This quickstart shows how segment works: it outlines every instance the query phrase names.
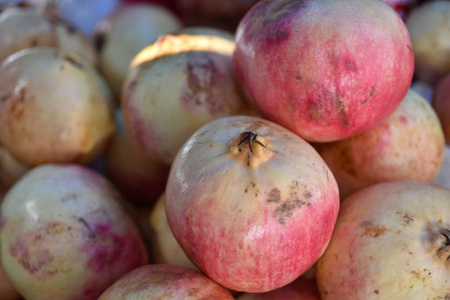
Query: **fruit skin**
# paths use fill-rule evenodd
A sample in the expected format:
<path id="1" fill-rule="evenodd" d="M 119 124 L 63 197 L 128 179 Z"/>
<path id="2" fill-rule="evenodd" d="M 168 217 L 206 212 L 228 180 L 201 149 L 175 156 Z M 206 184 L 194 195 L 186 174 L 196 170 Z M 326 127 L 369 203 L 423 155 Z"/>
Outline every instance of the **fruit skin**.
<path id="1" fill-rule="evenodd" d="M 133 300 L 148 300 L 171 299 L 175 300 L 182 299 L 191 300 L 202 299 L 222 299 L 220 300 L 234 299 L 228 291 L 198 271 L 182 267 L 164 264 L 153 264 L 138 268 L 125 275 L 105 291 L 98 300 L 120 300 L 124 299 Z"/>
<path id="2" fill-rule="evenodd" d="M 165 209 L 165 194 L 163 193 L 156 202 L 151 212 L 145 221 L 149 227 L 150 248 L 152 260 L 155 263 L 175 265 L 187 268 L 197 269 L 188 258 L 174 237 L 167 220 Z"/>
<path id="3" fill-rule="evenodd" d="M 29 166 L 34 166 L 47 163 L 89 163 L 102 153 L 114 131 L 113 103 L 109 89 L 99 74 L 84 60 L 72 53 L 66 53 L 56 49 L 44 48 L 31 48 L 17 52 L 4 61 L 0 68 L 0 141 L 6 149 L 20 161 Z"/>
<path id="4" fill-rule="evenodd" d="M 430 104 L 421 96 L 413 90 L 409 90 L 406 96 L 391 116 L 375 127 L 356 136 L 335 142 L 322 144 L 316 148 L 333 173 L 338 183 L 341 200 L 359 189 L 379 182 L 400 179 L 414 179 L 432 182 L 438 174 L 444 159 L 445 140 L 439 119 Z"/>
<path id="5" fill-rule="evenodd" d="M 237 76 L 242 83 L 251 99 L 264 117 L 286 127 L 307 140 L 321 142 L 337 140 L 355 135 L 373 127 L 391 114 L 404 97 L 411 83 L 414 66 L 414 59 L 409 34 L 403 22 L 393 9 L 381 1 L 361 0 L 284 0 L 280 1 L 260 1 L 248 12 L 239 25 L 236 36 L 237 47 L 233 57 L 233 65 Z"/>
<path id="6" fill-rule="evenodd" d="M 97 65 L 97 57 L 91 40 L 81 33 L 55 17 L 50 16 L 38 11 L 37 9 L 18 7 L 10 7 L 0 13 L 0 62 L 4 60 L 9 56 L 23 49 L 34 47 L 53 47 L 68 52 L 75 52 L 93 66 Z"/>
<path id="7" fill-rule="evenodd" d="M 431 103 L 438 116 L 444 132 L 447 144 L 450 144 L 450 74 L 448 74 L 438 82 L 434 90 L 433 90 Z"/>
<path id="8" fill-rule="evenodd" d="M 298 279 L 293 282 L 287 285 L 276 290 L 265 293 L 261 293 L 255 294 L 245 293 L 237 297 L 236 300 L 287 300 L 285 299 L 294 300 L 320 300 L 320 298 L 316 284 L 314 280 L 308 280 Z"/>
<path id="9" fill-rule="evenodd" d="M 331 235 L 339 207 L 339 197 L 336 181 L 326 165 L 315 150 L 305 141 L 286 129 L 269 121 L 253 117 L 237 116 L 218 119 L 203 126 L 186 142 L 173 163 L 166 188 L 166 211 L 168 222 L 176 239 L 191 261 L 208 276 L 223 286 L 236 291 L 263 292 L 275 289 L 292 282 L 316 262 L 325 249 Z M 248 131 L 258 134 L 246 139 Z"/>
<path id="10" fill-rule="evenodd" d="M 189 137 L 201 126 L 215 119 L 231 115 L 253 115 L 253 111 L 245 100 L 235 79 L 232 67 L 231 56 L 236 44 L 225 35 L 219 32 L 215 35 L 201 34 L 201 28 L 197 33 L 191 34 L 165 35 L 161 37 L 154 43 L 143 49 L 133 60 L 125 82 L 122 100 L 122 107 L 125 121 L 131 135 L 139 145 L 143 149 L 163 163 L 170 165 L 178 151 Z"/>
<path id="11" fill-rule="evenodd" d="M 450 12 L 450 3 L 447 1 L 431 1 L 419 5 L 412 10 L 406 21 L 406 25 L 410 34 L 414 51 L 415 63 L 415 74 L 417 78 L 433 86 L 448 73 L 450 73 L 450 58 L 448 54 L 450 50 L 449 35 L 450 37 L 450 25 L 448 21 L 448 16 Z"/>
<path id="12" fill-rule="evenodd" d="M 152 43 L 161 35 L 180 29 L 182 26 L 180 20 L 172 13 L 162 6 L 149 4 L 139 3 L 141 4 L 127 4 L 122 6 L 99 23 L 95 31 L 94 38 L 99 57 L 99 68 L 109 85 L 115 96 L 120 99 L 122 92 L 122 88 L 130 64 L 134 56 L 138 54 L 142 49 Z"/>
<path id="13" fill-rule="evenodd" d="M 450 297 L 449 272 L 450 238 L 450 190 L 423 181 L 409 180 L 401 180 L 382 183 L 371 186 L 357 192 L 343 201 L 338 220 L 332 239 L 325 253 L 317 264 L 317 281 L 321 299 L 368 299 L 444 299 Z"/>
<path id="14" fill-rule="evenodd" d="M 124 195 L 129 201 L 137 205 L 152 205 L 164 190 L 170 167 L 160 162 L 155 158 L 151 156 L 138 145 L 128 132 L 123 121 L 123 115 L 120 109 L 116 109 L 116 130 L 111 142 L 108 147 L 105 154 L 106 164 L 106 175 Z"/>
<path id="15" fill-rule="evenodd" d="M 143 242 L 137 227 L 121 203 L 120 195 L 111 184 L 100 175 L 84 167 L 77 165 L 55 165 L 36 167 L 19 180 L 8 192 L 2 204 L 1 233 L 0 231 L 1 263 L 5 273 L 19 292 L 27 299 L 64 299 L 85 300 L 96 299 L 105 289 L 128 271 L 148 263 L 147 256 Z"/>

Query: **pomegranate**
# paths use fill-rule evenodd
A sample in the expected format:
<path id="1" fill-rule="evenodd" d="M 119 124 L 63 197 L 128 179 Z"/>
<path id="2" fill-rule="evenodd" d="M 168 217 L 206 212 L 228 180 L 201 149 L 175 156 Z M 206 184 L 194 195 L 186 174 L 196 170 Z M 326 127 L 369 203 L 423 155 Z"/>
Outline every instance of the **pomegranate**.
<path id="1" fill-rule="evenodd" d="M 414 66 L 414 60 L 410 37 L 403 21 L 393 9 L 381 1 L 365 0 L 291 0 L 269 1 L 265 0 L 259 2 L 248 12 L 239 25 L 236 36 L 236 50 L 233 57 L 233 63 L 236 74 L 247 91 L 248 95 L 264 117 L 288 128 L 307 140 L 321 142 L 337 140 L 355 135 L 375 126 L 392 113 L 404 97 L 411 83 Z"/>
<path id="2" fill-rule="evenodd" d="M 378 182 L 399 179 L 417 179 L 432 182 L 438 174 L 444 159 L 444 152 L 445 144 L 444 135 L 438 117 L 428 102 L 416 92 L 410 89 L 404 99 L 392 115 L 376 127 L 356 136 L 338 141 L 317 146 L 319 152 L 333 173 L 338 183 L 341 200 L 357 190 Z"/>
<path id="3" fill-rule="evenodd" d="M 125 126 L 121 109 L 116 109 L 116 131 L 110 144 L 107 149 L 105 154 L 106 164 L 106 173 L 108 177 L 115 184 L 128 200 L 138 205 L 152 205 L 164 190 L 169 171 L 169 167 L 150 155 L 140 147 L 130 135 Z"/>
<path id="4" fill-rule="evenodd" d="M 321 299 L 371 300 L 376 299 L 444 299 L 450 297 L 450 258 L 450 190 L 423 181 L 411 180 L 400 180 L 376 184 L 358 191 L 343 201 L 336 227 L 331 241 L 325 253 L 317 264 L 317 282 Z"/>
<path id="5" fill-rule="evenodd" d="M 97 62 L 97 57 L 92 42 L 80 32 L 58 19 L 51 17 L 32 8 L 16 7 L 11 7 L 0 13 L 0 62 L 16 52 L 27 48 L 36 47 L 54 47 L 69 52 L 75 52 L 92 65 L 95 66 Z"/>
<path id="6" fill-rule="evenodd" d="M 4 61 L 0 68 L 0 141 L 6 149 L 20 161 L 25 164 L 31 166 L 48 163 L 86 163 L 90 162 L 103 152 L 114 130 L 113 105 L 109 89 L 98 73 L 84 60 L 73 53 L 66 53 L 56 49 L 44 48 L 31 48 L 17 52 Z"/>
<path id="7" fill-rule="evenodd" d="M 124 299 L 131 300 L 143 300 L 141 299 L 156 300 L 162 299 L 173 300 L 183 299 L 190 300 L 205 299 L 231 300 L 235 298 L 225 289 L 198 271 L 182 267 L 163 264 L 154 264 L 141 267 L 132 271 L 121 278 L 104 292 L 98 300 L 120 300 Z"/>
<path id="8" fill-rule="evenodd" d="M 176 239 L 191 261 L 211 278 L 231 290 L 260 293 L 279 288 L 295 280 L 318 260 L 327 246 L 333 230 L 339 207 L 339 198 L 337 184 L 330 170 L 312 146 L 290 131 L 270 121 L 248 116 L 235 116 L 222 118 L 211 122 L 198 129 L 179 151 L 171 169 L 166 189 L 166 210 L 168 222 Z"/>
<path id="9" fill-rule="evenodd" d="M 151 257 L 155 263 L 175 265 L 188 268 L 197 269 L 188 258 L 174 237 L 167 220 L 165 209 L 165 194 L 162 194 L 158 199 L 151 212 L 148 216 L 146 221 L 149 226 L 150 244 Z"/>
<path id="10" fill-rule="evenodd" d="M 95 300 L 109 286 L 127 272 L 148 263 L 147 254 L 138 228 L 122 204 L 120 195 L 112 185 L 100 175 L 84 167 L 77 165 L 50 165 L 35 167 L 20 179 L 8 192 L 2 204 L 1 229 L 0 233 L 1 259 L 3 270 L 14 286 L 26 299 L 40 299 Z"/>
<path id="11" fill-rule="evenodd" d="M 114 12 L 103 19 L 97 26 L 95 33 L 95 41 L 100 60 L 100 70 L 107 81 L 116 97 L 120 98 L 125 77 L 127 73 L 129 65 L 135 55 L 145 47 L 154 42 L 159 36 L 181 28 L 181 23 L 175 15 L 165 8 L 159 5 L 143 4 L 127 4 L 122 6 Z"/>
<path id="12" fill-rule="evenodd" d="M 145 48 L 133 59 L 130 71 L 127 76 L 122 99 L 122 107 L 127 127 L 131 135 L 143 149 L 165 164 L 170 165 L 178 151 L 186 140 L 201 126 L 215 119 L 231 115 L 252 114 L 253 112 L 245 101 L 235 79 L 232 69 L 231 55 L 235 48 L 234 42 L 220 35 L 203 35 L 195 34 L 164 35 L 157 42 Z"/>
<path id="13" fill-rule="evenodd" d="M 434 86 L 441 79 L 450 72 L 450 57 L 448 54 L 450 51 L 450 22 L 449 24 L 450 5 L 450 1 L 431 1 L 419 5 L 412 10 L 406 21 L 406 25 L 410 34 L 414 51 L 415 63 L 415 75 L 421 80 Z"/>

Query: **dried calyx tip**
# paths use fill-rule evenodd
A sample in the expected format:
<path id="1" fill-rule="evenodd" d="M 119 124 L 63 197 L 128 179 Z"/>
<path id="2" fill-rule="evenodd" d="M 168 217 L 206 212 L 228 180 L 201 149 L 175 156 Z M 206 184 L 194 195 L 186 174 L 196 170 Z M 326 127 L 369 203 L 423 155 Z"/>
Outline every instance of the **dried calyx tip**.
<path id="1" fill-rule="evenodd" d="M 243 137 L 241 141 L 239 142 L 238 146 L 246 142 L 248 145 L 251 153 L 252 152 L 253 152 L 252 144 L 255 143 L 257 143 L 266 148 L 267 144 L 267 141 L 256 133 L 249 131 L 245 132 L 240 135 Z"/>
<path id="2" fill-rule="evenodd" d="M 271 151 L 264 151 L 267 147 L 268 143 L 265 138 L 252 131 L 246 131 L 233 138 L 229 143 L 229 149 L 230 154 L 234 156 L 238 160 L 244 163 L 250 167 L 257 167 L 261 163 L 266 161 L 271 155 Z"/>

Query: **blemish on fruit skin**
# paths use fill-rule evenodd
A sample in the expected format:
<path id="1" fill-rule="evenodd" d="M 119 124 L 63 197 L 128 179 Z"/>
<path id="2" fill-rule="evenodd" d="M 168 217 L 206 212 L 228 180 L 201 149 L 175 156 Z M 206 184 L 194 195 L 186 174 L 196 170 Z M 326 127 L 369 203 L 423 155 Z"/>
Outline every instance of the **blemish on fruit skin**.
<path id="1" fill-rule="evenodd" d="M 399 117 L 401 123 L 405 125 L 407 125 L 409 122 L 407 117 L 403 115 L 401 115 L 400 118 Z"/>
<path id="2" fill-rule="evenodd" d="M 25 270 L 36 278 L 41 281 L 45 281 L 60 273 L 70 272 L 70 268 L 61 264 L 61 260 L 56 257 L 50 247 L 56 247 L 55 242 L 59 239 L 64 241 L 70 239 L 72 232 L 70 227 L 63 223 L 57 222 L 51 222 L 44 224 L 36 229 L 28 232 L 23 235 L 18 237 L 10 247 L 10 255 L 15 258 L 23 268 Z"/>
<path id="3" fill-rule="evenodd" d="M 362 103 L 362 105 L 364 105 L 371 99 L 374 94 L 375 94 L 376 90 L 376 89 L 374 85 L 371 89 L 370 93 L 369 91 L 369 95 Z"/>
<path id="4" fill-rule="evenodd" d="M 276 202 L 276 203 L 280 202 L 281 198 L 281 193 L 279 189 L 277 188 L 273 188 L 269 193 L 269 195 L 266 201 L 269 202 Z"/>
<path id="5" fill-rule="evenodd" d="M 67 55 L 63 57 L 65 58 L 64 59 L 76 67 L 80 69 L 84 70 L 85 68 L 81 61 L 78 60 L 71 56 Z"/>
<path id="6" fill-rule="evenodd" d="M 366 220 L 361 223 L 361 227 L 362 227 L 366 230 L 359 236 L 362 237 L 367 236 L 371 237 L 376 238 L 381 235 L 385 234 L 385 233 L 390 230 L 383 226 L 377 226 L 373 224 L 371 220 Z"/>
<path id="7" fill-rule="evenodd" d="M 88 230 L 87 235 L 88 239 L 85 244 L 81 247 L 82 251 L 87 254 L 88 258 L 85 266 L 92 269 L 97 273 L 107 273 L 116 269 L 117 267 L 128 270 L 138 266 L 142 263 L 142 253 L 134 253 L 140 249 L 141 249 L 137 237 L 132 233 L 121 235 L 114 232 L 110 223 L 97 223 L 99 224 L 89 225 L 90 230 Z M 133 256 L 133 260 L 129 258 Z"/>
<path id="8" fill-rule="evenodd" d="M 189 110 L 205 109 L 213 115 L 220 115 L 227 111 L 233 111 L 231 101 L 226 99 L 227 95 L 232 89 L 234 85 L 231 75 L 225 66 L 228 64 L 227 60 L 229 59 L 231 69 L 231 59 L 219 54 L 203 52 L 191 52 L 186 54 L 187 58 L 187 63 L 185 71 L 186 75 L 186 83 L 182 91 L 180 98 L 180 102 L 182 106 Z"/>
<path id="9" fill-rule="evenodd" d="M 272 203 L 277 203 L 278 205 L 275 209 L 273 214 L 280 224 L 285 224 L 287 219 L 291 217 L 294 211 L 295 210 L 304 206 L 309 206 L 312 204 L 305 200 L 312 197 L 311 192 L 302 184 L 301 184 L 296 180 L 292 180 L 288 187 L 289 193 L 288 197 L 285 201 L 281 201 L 281 192 L 278 188 L 274 188 L 270 191 L 268 196 L 265 202 Z"/>

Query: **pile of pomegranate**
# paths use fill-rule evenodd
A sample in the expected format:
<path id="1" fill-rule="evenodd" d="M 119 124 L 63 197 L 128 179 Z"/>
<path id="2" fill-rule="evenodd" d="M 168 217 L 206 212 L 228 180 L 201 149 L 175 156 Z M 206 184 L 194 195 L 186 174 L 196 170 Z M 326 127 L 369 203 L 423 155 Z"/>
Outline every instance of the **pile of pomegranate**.
<path id="1" fill-rule="evenodd" d="M 450 2 L 441 0 L 234 0 L 224 1 L 196 0 L 27 0 L 7 0 L 0 3 L 0 300 L 226 299 L 255 300 L 450 299 L 450 57 Z"/>

